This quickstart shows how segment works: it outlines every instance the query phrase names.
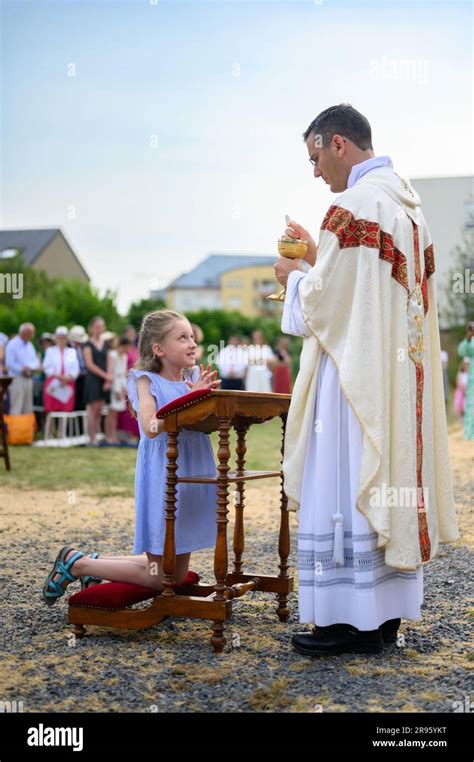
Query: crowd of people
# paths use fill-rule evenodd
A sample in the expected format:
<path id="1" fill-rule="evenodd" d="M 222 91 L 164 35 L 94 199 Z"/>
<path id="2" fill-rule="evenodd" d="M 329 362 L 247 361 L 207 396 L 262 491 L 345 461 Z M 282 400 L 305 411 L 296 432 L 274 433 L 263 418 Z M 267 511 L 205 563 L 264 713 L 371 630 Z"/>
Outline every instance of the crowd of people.
<path id="1" fill-rule="evenodd" d="M 132 325 L 127 326 L 120 337 L 107 329 L 103 317 L 97 316 L 90 321 L 87 332 L 80 324 L 69 329 L 65 326 L 58 326 L 54 333 L 44 332 L 39 338 L 40 352 L 36 350 L 33 341 L 36 332 L 34 324 L 27 322 L 20 325 L 18 334 L 10 339 L 4 333 L 0 333 L 0 372 L 13 377 L 4 402 L 5 412 L 13 416 L 35 412 L 40 429 L 48 412 L 87 411 L 87 432 L 90 438 L 89 446 L 98 446 L 98 435 L 101 430 L 103 418 L 105 437 L 100 445 L 137 445 L 139 434 L 137 424 L 127 409 L 126 398 L 126 379 L 129 370 L 138 358 L 137 333 Z"/>
<path id="2" fill-rule="evenodd" d="M 128 373 L 138 359 L 138 335 L 134 325 L 128 325 L 120 336 L 107 330 L 103 317 L 94 316 L 86 329 L 80 325 L 72 327 L 58 326 L 53 333 L 42 333 L 39 339 L 40 352 L 34 347 L 35 326 L 28 322 L 21 324 L 17 335 L 11 338 L 0 331 L 0 374 L 7 374 L 13 377 L 4 406 L 9 415 L 22 415 L 35 411 L 40 429 L 48 412 L 87 410 L 87 427 L 91 446 L 98 446 L 97 436 L 103 427 L 105 436 L 101 445 L 136 445 L 139 437 L 138 427 L 127 406 L 126 383 Z M 288 338 L 280 337 L 273 348 L 261 330 L 255 330 L 251 337 L 231 335 L 214 359 L 222 382 L 220 389 L 259 392 L 291 393 L 293 384 Z M 461 359 L 457 373 L 452 410 L 463 419 L 466 439 L 474 439 L 473 407 L 474 391 L 473 357 L 474 349 L 474 324 L 468 323 L 465 340 L 457 348 Z M 194 336 L 198 345 L 196 362 L 206 361 L 203 330 L 193 323 Z M 443 375 L 446 403 L 448 399 L 447 353 L 442 352 Z"/>
<path id="3" fill-rule="evenodd" d="M 5 412 L 13 416 L 35 413 L 40 430 L 43 426 L 46 414 L 50 412 L 87 411 L 87 432 L 90 439 L 89 446 L 103 446 L 136 445 L 139 437 L 138 427 L 127 406 L 126 384 L 128 373 L 138 359 L 138 335 L 133 325 L 127 325 L 121 335 L 108 331 L 103 317 L 94 316 L 87 327 L 76 325 L 69 329 L 65 326 L 58 326 L 53 333 L 45 332 L 39 338 L 40 352 L 34 346 L 36 331 L 33 323 L 27 322 L 20 325 L 17 335 L 10 338 L 0 331 L 0 374 L 7 374 L 13 377 L 4 402 Z M 281 337 L 272 349 L 261 331 L 257 330 L 249 337 L 230 336 L 226 344 L 218 352 L 215 360 L 222 382 L 222 389 L 261 392 L 291 393 L 292 385 L 291 362 L 287 338 Z M 206 362 L 203 330 L 193 323 L 193 329 L 198 348 L 195 363 Z M 97 438 L 103 429 L 104 436 Z"/>
<path id="4" fill-rule="evenodd" d="M 241 390 L 257 392 L 291 393 L 292 385 L 291 362 L 288 339 L 283 336 L 278 340 L 274 349 L 268 344 L 262 331 L 257 330 L 252 333 L 252 340 L 245 336 L 241 337 L 234 335 L 230 336 L 225 347 L 221 349 L 217 356 L 216 363 L 222 383 L 221 389 L 228 390 Z"/>

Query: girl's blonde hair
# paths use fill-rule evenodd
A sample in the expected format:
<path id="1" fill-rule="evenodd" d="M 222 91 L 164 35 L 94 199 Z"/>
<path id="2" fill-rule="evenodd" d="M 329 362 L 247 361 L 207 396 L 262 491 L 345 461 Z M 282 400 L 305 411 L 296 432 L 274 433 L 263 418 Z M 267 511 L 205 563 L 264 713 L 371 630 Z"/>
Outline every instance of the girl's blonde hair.
<path id="1" fill-rule="evenodd" d="M 146 314 L 142 321 L 140 329 L 138 343 L 139 357 L 132 368 L 136 370 L 143 370 L 158 373 L 162 370 L 163 365 L 161 359 L 154 354 L 152 347 L 154 343 L 163 344 L 177 320 L 187 320 L 185 315 L 173 310 L 165 309 L 151 312 Z M 138 418 L 134 410 L 129 400 L 128 407 L 130 412 L 133 417 Z"/>

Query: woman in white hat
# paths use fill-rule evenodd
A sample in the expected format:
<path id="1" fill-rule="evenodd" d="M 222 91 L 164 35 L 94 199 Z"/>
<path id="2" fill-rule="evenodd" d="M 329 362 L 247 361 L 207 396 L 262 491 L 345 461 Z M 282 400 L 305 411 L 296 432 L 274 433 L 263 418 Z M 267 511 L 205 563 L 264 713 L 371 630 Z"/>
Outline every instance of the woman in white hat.
<path id="1" fill-rule="evenodd" d="M 47 348 L 43 362 L 43 368 L 46 378 L 43 388 L 43 403 L 46 412 L 52 412 L 63 411 L 68 412 L 74 410 L 75 396 L 75 380 L 79 374 L 79 364 L 76 349 L 67 346 L 69 332 L 66 326 L 57 326 L 55 333 L 56 345 Z"/>

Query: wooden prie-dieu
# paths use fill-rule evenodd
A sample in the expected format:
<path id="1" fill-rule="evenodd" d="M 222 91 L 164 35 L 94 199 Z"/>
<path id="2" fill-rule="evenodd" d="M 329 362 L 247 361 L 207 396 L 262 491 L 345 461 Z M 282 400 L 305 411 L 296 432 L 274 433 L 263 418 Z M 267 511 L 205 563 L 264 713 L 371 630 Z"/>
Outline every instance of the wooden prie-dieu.
<path id="1" fill-rule="evenodd" d="M 171 409 L 162 416 L 167 437 L 167 473 L 165 507 L 166 532 L 163 556 L 164 586 L 163 592 L 155 597 L 148 608 L 108 610 L 75 606 L 69 608 L 69 622 L 75 624 L 76 635 L 83 636 L 85 624 L 125 628 L 140 628 L 153 626 L 169 616 L 180 616 L 213 620 L 213 631 L 211 642 L 214 652 L 221 653 L 226 643 L 224 632 L 225 622 L 231 618 L 233 601 L 251 591 L 261 591 L 275 594 L 277 599 L 276 613 L 281 622 L 289 618 L 288 597 L 293 588 L 293 577 L 288 575 L 288 559 L 290 551 L 289 518 L 282 471 L 250 471 L 245 469 L 247 448 L 246 434 L 252 424 L 259 424 L 279 416 L 282 425 L 280 455 L 282 460 L 286 421 L 291 395 L 285 394 L 217 390 L 177 408 L 170 402 Z M 217 529 L 214 556 L 215 584 L 190 584 L 176 589 L 174 579 L 176 555 L 174 529 L 178 483 L 216 484 L 217 499 L 216 512 Z M 255 571 L 244 571 L 242 558 L 244 550 L 244 512 L 252 509 L 245 507 L 245 481 L 275 477 L 280 480 L 280 522 L 278 546 L 279 573 L 272 576 Z M 218 431 L 217 467 L 215 473 L 181 477 L 178 472 L 178 433 L 183 428 L 201 431 L 207 433 Z M 233 539 L 233 569 L 229 572 L 227 527 L 228 521 L 229 487 L 235 483 L 235 515 Z M 230 432 L 233 427 L 236 433 L 236 470 L 230 470 Z"/>
<path id="2" fill-rule="evenodd" d="M 5 466 L 7 470 L 11 470 L 8 446 L 8 441 L 4 416 L 4 400 L 8 387 L 14 378 L 10 376 L 0 376 L 0 458 L 3 458 L 5 462 Z"/>

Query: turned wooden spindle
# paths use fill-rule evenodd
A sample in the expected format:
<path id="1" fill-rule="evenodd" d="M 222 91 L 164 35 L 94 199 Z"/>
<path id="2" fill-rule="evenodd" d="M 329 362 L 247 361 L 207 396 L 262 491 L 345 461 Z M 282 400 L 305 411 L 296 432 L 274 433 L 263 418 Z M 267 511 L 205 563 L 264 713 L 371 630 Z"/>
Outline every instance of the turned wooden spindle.
<path id="1" fill-rule="evenodd" d="M 245 482 L 238 482 L 236 486 L 235 520 L 233 538 L 233 548 L 234 554 L 233 569 L 233 573 L 243 573 L 243 567 L 242 556 L 244 549 L 244 514 Z M 243 476 L 245 468 L 245 458 L 247 450 L 246 443 L 246 438 L 247 426 L 240 425 L 236 427 L 237 439 L 236 452 L 237 458 L 236 460 L 237 474 Z"/>
<path id="2" fill-rule="evenodd" d="M 226 580 L 228 568 L 227 531 L 228 497 L 228 477 L 230 453 L 229 438 L 232 418 L 219 418 L 219 435 L 217 456 L 219 463 L 217 467 L 218 474 L 217 479 L 217 509 L 216 514 L 217 530 L 214 560 L 214 570 L 216 582 L 214 586 L 215 595 L 213 600 L 225 600 Z M 224 633 L 224 622 L 215 620 L 211 643 L 215 652 L 220 653 L 224 648 L 226 641 Z"/>
<path id="3" fill-rule="evenodd" d="M 0 450 L 0 458 L 4 458 L 6 470 L 10 471 L 11 469 L 9 454 L 6 424 L 4 420 L 4 395 L 6 394 L 8 387 L 12 380 L 12 377 L 0 378 L 0 439 L 1 443 Z"/>
<path id="4" fill-rule="evenodd" d="M 241 597 L 250 591 L 253 591 L 261 589 L 261 580 L 256 577 L 245 583 L 237 583 L 231 586 L 226 588 L 225 594 L 227 599 L 232 600 Z"/>
<path id="5" fill-rule="evenodd" d="M 178 451 L 178 432 L 173 431 L 168 433 L 167 446 L 167 463 L 166 494 L 165 502 L 166 506 L 165 521 L 165 538 L 163 558 L 164 584 L 164 589 L 162 595 L 166 597 L 175 595 L 174 588 L 174 581 L 176 558 L 175 534 L 174 529 L 176 504 L 177 482 L 176 472 L 178 467 L 177 465 Z"/>
<path id="6" fill-rule="evenodd" d="M 288 560 L 290 553 L 290 544 L 289 515 L 287 507 L 288 501 L 284 488 L 283 472 L 280 481 L 280 492 L 281 496 L 280 503 L 280 524 L 278 549 L 280 561 L 278 578 L 289 579 L 288 570 L 289 569 Z M 288 605 L 288 593 L 284 592 L 277 595 L 278 600 L 277 615 L 281 621 L 287 621 L 290 613 Z M 284 448 L 287 414 L 280 415 L 282 423 L 281 463 L 283 463 Z"/>

